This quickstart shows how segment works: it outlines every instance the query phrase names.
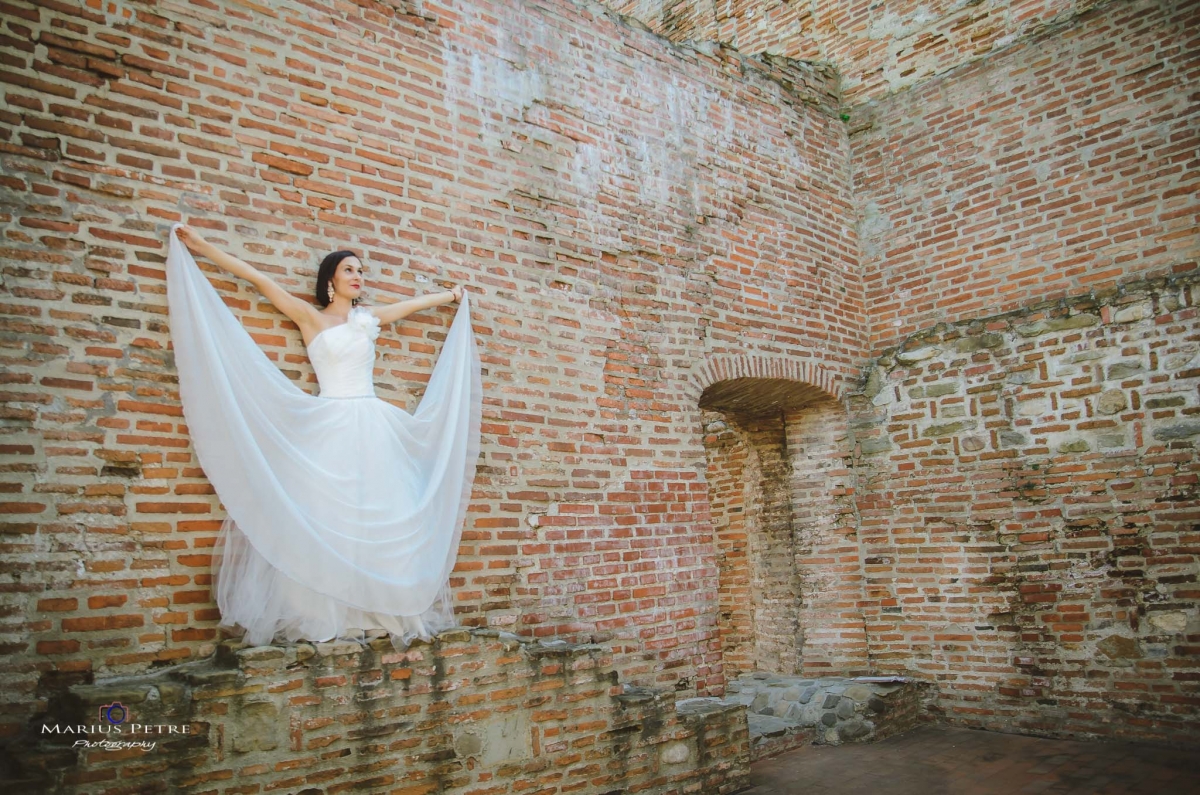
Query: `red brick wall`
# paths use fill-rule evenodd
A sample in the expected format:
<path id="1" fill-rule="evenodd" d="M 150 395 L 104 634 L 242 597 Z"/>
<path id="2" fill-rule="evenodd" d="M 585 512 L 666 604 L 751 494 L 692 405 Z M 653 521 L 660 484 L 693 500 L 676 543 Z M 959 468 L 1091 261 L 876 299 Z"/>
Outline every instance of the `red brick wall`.
<path id="1" fill-rule="evenodd" d="M 357 791 L 415 793 L 598 793 L 624 791 L 732 793 L 745 788 L 750 757 L 744 708 L 712 699 L 693 699 L 677 706 L 673 689 L 621 691 L 609 650 L 599 646 L 522 644 L 506 633 L 486 630 L 446 632 L 433 647 L 420 642 L 398 654 L 384 637 L 365 646 L 352 642 L 290 645 L 286 648 L 222 646 L 214 660 L 174 666 L 169 671 L 124 678 L 105 685 L 81 685 L 52 705 L 48 717 L 32 726 L 16 760 L 0 759 L 0 773 L 8 792 L 88 793 L 102 791 L 194 793 L 333 792 Z M 68 732 L 75 726 L 97 726 L 99 709 L 116 701 L 128 709 L 129 721 L 106 732 L 86 735 L 96 746 L 73 750 L 81 734 Z M 117 750 L 98 745 L 103 741 L 134 744 Z"/>
<path id="2" fill-rule="evenodd" d="M 1074 295 L 1137 275 L 1164 275 L 1192 268 L 1200 249 L 1200 172 L 1195 161 L 1199 140 L 1193 86 L 1200 82 L 1200 62 L 1193 55 L 1200 46 L 1200 3 L 1142 1 L 1107 5 L 1051 37 L 1030 41 L 853 114 L 851 143 L 873 351 L 932 324 L 1010 311 L 1040 299 Z"/>
<path id="3" fill-rule="evenodd" d="M 869 665 L 863 606 L 863 582 L 855 505 L 855 474 L 852 468 L 853 442 L 842 403 L 825 398 L 794 409 L 755 412 L 727 410 L 706 412 L 707 482 L 717 549 L 721 646 L 726 676 L 753 671 L 820 676 L 867 672 Z M 742 389 L 747 398 L 767 387 L 751 383 Z"/>
<path id="4" fill-rule="evenodd" d="M 192 456 L 174 385 L 162 266 L 168 225 L 183 218 L 305 295 L 320 254 L 343 245 L 363 252 L 373 300 L 384 301 L 463 281 L 475 291 L 486 395 L 483 460 L 454 581 L 462 622 L 540 636 L 562 635 L 610 644 L 624 681 L 722 690 L 719 583 L 698 397 L 709 384 L 748 377 L 802 380 L 839 399 L 868 356 L 938 323 L 974 320 L 1001 342 L 868 369 L 871 406 L 854 399 L 850 419 L 815 414 L 789 419 L 787 443 L 820 452 L 792 462 L 793 519 L 813 543 L 812 563 L 842 572 L 813 590 L 811 619 L 835 620 L 848 657 L 802 653 L 805 664 L 858 665 L 863 610 L 872 666 L 915 671 L 945 688 L 939 707 L 956 720 L 991 726 L 1163 737 L 1195 723 L 1190 447 L 1188 435 L 1155 440 L 1156 422 L 1184 422 L 1195 406 L 1172 385 L 1191 383 L 1191 297 L 1151 301 L 1145 322 L 1101 317 L 1103 329 L 1052 325 L 1026 339 L 995 313 L 1137 277 L 1196 269 L 1195 84 L 1196 2 L 1111 2 L 1047 39 L 1023 44 L 836 119 L 837 88 L 801 64 L 753 62 L 721 48 L 670 46 L 609 16 L 574 6 L 365 4 L 345 7 L 106 4 L 104 12 L 65 3 L 0 5 L 0 152 L 4 454 L 5 626 L 0 655 L 8 734 L 66 685 L 209 655 L 218 640 L 208 557 L 223 511 Z M 381 337 L 379 392 L 409 408 L 418 400 L 450 314 L 432 311 Z M 227 300 L 289 377 L 313 387 L 297 332 L 244 285 L 216 278 Z M 1137 383 L 1065 359 L 1102 344 L 1146 368 Z M 1101 394 L 1120 389 L 1128 410 L 1096 417 Z M 1040 436 L 1023 434 L 1020 423 L 1046 415 Z M 1133 694 L 1106 710 L 1106 686 Z M 1098 434 L 1085 451 L 1061 434 Z M 1100 448 L 1098 435 L 1120 436 L 1127 447 Z M 1077 374 L 1042 372 L 1054 356 Z"/>
<path id="5" fill-rule="evenodd" d="M 1016 41 L 1102 4 L 1105 0 L 983 0 L 977 3 L 946 0 L 804 0 L 742 0 L 665 2 L 661 0 L 606 0 L 605 5 L 623 14 L 629 14 L 673 41 L 721 41 L 748 55 L 766 53 L 798 59 L 831 62 L 841 75 L 846 105 L 858 105 L 914 85 L 960 65 L 998 51 Z"/>
<path id="6" fill-rule="evenodd" d="M 0 674 L 15 706 L 3 717 L 8 732 L 47 695 L 70 683 L 209 655 L 219 639 L 210 586 L 210 552 L 223 511 L 194 458 L 178 402 L 168 334 L 163 264 L 168 225 L 186 219 L 227 250 L 269 270 L 298 294 L 308 294 L 319 256 L 345 246 L 363 253 L 371 298 L 380 303 L 461 281 L 474 291 L 486 397 L 481 468 L 453 583 L 460 620 L 536 636 L 568 635 L 611 643 L 624 681 L 671 683 L 686 677 L 700 693 L 723 687 L 716 633 L 716 573 L 694 372 L 711 360 L 756 353 L 810 363 L 828 388 L 854 373 L 864 341 L 843 124 L 823 109 L 832 103 L 824 78 L 792 65 L 779 80 L 732 54 L 664 47 L 652 36 L 572 5 L 348 5 L 204 3 L 79 5 L 13 2 L 2 6 L 3 293 L 5 542 L 13 576 L 4 587 L 5 634 Z M 381 394 L 410 409 L 419 397 L 450 314 L 445 310 L 428 312 L 383 335 L 376 378 Z M 247 286 L 214 275 L 229 304 L 288 376 L 313 388 L 297 331 Z"/>
<path id="7" fill-rule="evenodd" d="M 730 680 L 742 673 L 758 670 L 755 649 L 755 615 L 756 609 L 753 566 L 750 545 L 755 528 L 747 523 L 747 502 L 753 495 L 754 484 L 747 482 L 747 470 L 753 452 L 730 419 L 715 411 L 705 413 L 706 476 L 718 567 L 718 601 L 720 656 L 724 675 Z"/>
<path id="8" fill-rule="evenodd" d="M 853 438 L 843 404 L 830 400 L 820 400 L 806 407 L 784 413 L 786 450 L 789 461 L 789 481 L 795 537 L 793 565 L 799 582 L 798 620 L 800 632 L 803 673 L 810 676 L 847 675 L 869 672 L 868 645 L 863 609 L 863 573 L 856 506 L 857 476 L 853 469 Z"/>
<path id="9" fill-rule="evenodd" d="M 1140 278 L 1195 274 L 1200 250 L 1196 110 L 1189 86 L 1197 84 L 1200 3 L 1109 3 L 1047 38 L 1031 41 L 851 113 L 852 163 L 872 349 L 884 356 L 865 372 L 865 397 L 852 400 L 851 422 L 859 448 L 856 470 L 870 658 L 877 670 L 906 670 L 937 684 L 936 711 L 954 722 L 1008 730 L 1190 741 L 1197 725 L 1196 598 L 1192 483 L 1196 460 L 1184 419 L 1194 413 L 1192 285 L 1138 286 Z"/>
<path id="10" fill-rule="evenodd" d="M 723 661 L 728 676 L 757 670 L 789 674 L 800 672 L 803 647 L 798 620 L 800 593 L 796 567 L 789 462 L 786 451 L 783 418 L 779 412 L 760 416 L 714 415 L 707 425 L 708 480 L 719 566 L 718 582 Z"/>
<path id="11" fill-rule="evenodd" d="M 994 729 L 1059 734 L 1127 736 L 1177 743 L 1194 742 L 1200 719 L 1200 553 L 1197 437 L 1198 433 L 1197 278 L 1194 271 L 1185 281 L 1145 284 L 990 319 L 987 323 L 962 322 L 918 335 L 882 358 L 865 392 L 851 401 L 857 441 L 860 527 L 871 660 L 878 671 L 906 671 L 937 685 L 937 712 L 954 722 Z"/>

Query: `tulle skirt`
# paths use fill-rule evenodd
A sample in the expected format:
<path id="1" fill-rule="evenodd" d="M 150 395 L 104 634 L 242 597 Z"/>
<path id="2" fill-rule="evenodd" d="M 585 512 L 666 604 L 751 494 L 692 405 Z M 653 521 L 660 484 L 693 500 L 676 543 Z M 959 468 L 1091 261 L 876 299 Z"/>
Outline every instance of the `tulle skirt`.
<path id="1" fill-rule="evenodd" d="M 456 625 L 449 583 L 443 584 L 429 609 L 418 615 L 409 616 L 362 610 L 330 598 L 319 589 L 304 586 L 274 567 L 258 552 L 232 520 L 227 519 L 222 526 L 214 556 L 214 575 L 217 600 L 222 617 L 221 626 L 245 629 L 244 640 L 254 646 L 280 641 L 349 639 L 362 641 L 378 630 L 389 634 L 395 648 L 404 648 L 416 638 L 428 640 L 440 632 Z"/>

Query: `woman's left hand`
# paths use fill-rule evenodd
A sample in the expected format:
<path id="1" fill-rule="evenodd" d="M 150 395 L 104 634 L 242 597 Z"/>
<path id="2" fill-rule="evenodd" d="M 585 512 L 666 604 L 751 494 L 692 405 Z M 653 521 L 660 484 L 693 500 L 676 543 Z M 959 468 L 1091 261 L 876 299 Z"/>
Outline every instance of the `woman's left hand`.
<path id="1" fill-rule="evenodd" d="M 181 242 L 194 254 L 200 253 L 206 242 L 193 228 L 185 224 L 181 224 L 176 230 L 176 235 Z"/>
<path id="2" fill-rule="evenodd" d="M 463 295 L 463 286 L 457 285 L 450 291 L 453 296 L 454 302 L 461 302 Z"/>

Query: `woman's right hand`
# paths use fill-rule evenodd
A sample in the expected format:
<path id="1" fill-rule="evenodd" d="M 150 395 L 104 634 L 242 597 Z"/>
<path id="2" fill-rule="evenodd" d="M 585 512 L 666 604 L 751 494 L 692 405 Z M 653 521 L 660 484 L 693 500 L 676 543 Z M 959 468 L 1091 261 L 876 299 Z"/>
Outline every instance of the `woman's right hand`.
<path id="1" fill-rule="evenodd" d="M 205 245 L 206 241 L 191 227 L 186 225 L 180 225 L 176 231 L 177 236 L 180 240 L 193 254 L 198 253 L 200 248 Z"/>

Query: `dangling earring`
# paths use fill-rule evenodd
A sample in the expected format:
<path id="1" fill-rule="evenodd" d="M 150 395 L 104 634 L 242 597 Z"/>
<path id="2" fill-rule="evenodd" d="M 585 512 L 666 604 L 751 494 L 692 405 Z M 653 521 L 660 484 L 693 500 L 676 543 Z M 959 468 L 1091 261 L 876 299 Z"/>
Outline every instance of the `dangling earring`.
<path id="1" fill-rule="evenodd" d="M 331 305 L 334 302 L 336 293 L 333 284 L 330 282 L 327 287 L 328 300 Z"/>

